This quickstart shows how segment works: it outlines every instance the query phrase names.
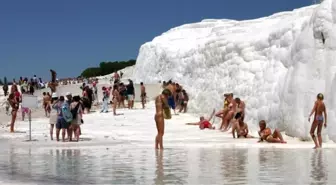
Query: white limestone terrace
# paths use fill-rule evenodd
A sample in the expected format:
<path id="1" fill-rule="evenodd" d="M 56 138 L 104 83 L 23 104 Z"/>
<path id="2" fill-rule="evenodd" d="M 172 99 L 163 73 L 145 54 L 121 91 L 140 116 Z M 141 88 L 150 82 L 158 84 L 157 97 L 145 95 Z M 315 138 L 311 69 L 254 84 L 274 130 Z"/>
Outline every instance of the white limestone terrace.
<path id="1" fill-rule="evenodd" d="M 308 139 L 310 126 L 308 116 L 318 93 L 325 93 L 325 102 L 328 109 L 328 125 L 327 132 L 330 139 L 336 142 L 336 131 L 335 120 L 336 101 L 334 93 L 336 89 L 336 64 L 335 60 L 336 38 L 335 30 L 336 16 L 336 0 L 325 0 L 321 4 L 302 8 L 288 12 L 278 13 L 264 18 L 243 21 L 229 20 L 205 20 L 201 22 L 179 26 L 168 31 L 141 46 L 132 78 L 137 82 L 142 81 L 148 83 L 172 79 L 183 85 L 190 95 L 190 111 L 197 113 L 209 113 L 212 108 L 221 109 L 223 102 L 223 93 L 232 92 L 247 103 L 247 112 L 246 121 L 256 127 L 259 120 L 265 119 L 272 128 L 277 127 L 285 131 L 287 135 Z M 325 43 L 322 42 L 322 34 L 325 39 Z"/>

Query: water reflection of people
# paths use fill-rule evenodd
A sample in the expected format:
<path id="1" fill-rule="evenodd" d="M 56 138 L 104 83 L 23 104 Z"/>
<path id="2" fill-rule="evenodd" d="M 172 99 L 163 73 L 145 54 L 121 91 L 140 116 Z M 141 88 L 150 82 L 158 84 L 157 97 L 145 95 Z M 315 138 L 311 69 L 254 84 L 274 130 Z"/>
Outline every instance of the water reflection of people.
<path id="1" fill-rule="evenodd" d="M 155 173 L 156 177 L 154 179 L 154 184 L 164 184 L 164 176 L 163 159 L 163 150 L 157 150 L 155 151 L 156 159 L 156 169 Z"/>
<path id="2" fill-rule="evenodd" d="M 311 159 L 311 168 L 312 166 L 311 173 L 311 177 L 313 181 L 312 180 L 311 184 L 316 184 L 317 182 L 322 184 L 326 184 L 327 179 L 327 175 L 326 170 L 324 164 L 323 158 L 323 154 L 322 151 L 318 150 L 317 150 L 313 152 Z"/>
<path id="3" fill-rule="evenodd" d="M 248 149 L 238 149 L 233 148 L 233 149 L 223 151 L 225 152 L 220 152 L 224 154 L 221 158 L 222 169 L 224 177 L 225 177 L 226 183 L 230 184 L 239 181 L 241 182 L 247 175 L 246 165 L 247 161 L 247 157 Z M 246 183 L 248 182 L 242 182 L 242 184 Z"/>
<path id="4" fill-rule="evenodd" d="M 258 176 L 261 183 L 269 184 L 274 183 L 279 183 L 277 182 L 273 182 L 276 180 L 268 177 L 279 177 L 284 176 L 284 173 L 287 173 L 286 167 L 289 167 L 283 164 L 287 164 L 284 160 L 284 150 L 274 149 L 267 149 L 261 148 L 259 151 L 259 174 Z"/>

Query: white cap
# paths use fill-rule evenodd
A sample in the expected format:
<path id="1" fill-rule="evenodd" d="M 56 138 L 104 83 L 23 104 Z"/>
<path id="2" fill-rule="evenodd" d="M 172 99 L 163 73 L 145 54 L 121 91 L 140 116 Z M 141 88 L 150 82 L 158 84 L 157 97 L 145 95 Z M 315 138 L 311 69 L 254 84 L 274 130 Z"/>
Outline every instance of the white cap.
<path id="1" fill-rule="evenodd" d="M 56 92 L 52 93 L 52 98 L 57 98 L 58 97 L 56 93 L 54 93 Z"/>
<path id="2" fill-rule="evenodd" d="M 67 91 L 66 96 L 71 96 L 72 95 L 69 91 L 68 93 Z"/>

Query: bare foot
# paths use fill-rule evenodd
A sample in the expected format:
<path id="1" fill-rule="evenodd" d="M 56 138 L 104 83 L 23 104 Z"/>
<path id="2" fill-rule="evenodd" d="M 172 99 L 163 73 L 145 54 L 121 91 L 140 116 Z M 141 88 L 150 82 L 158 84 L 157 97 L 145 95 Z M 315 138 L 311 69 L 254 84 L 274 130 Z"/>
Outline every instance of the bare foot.
<path id="1" fill-rule="evenodd" d="M 318 149 L 320 147 L 316 146 L 312 149 Z"/>
<path id="2" fill-rule="evenodd" d="M 286 144 L 288 142 L 285 141 L 281 141 L 282 144 Z"/>

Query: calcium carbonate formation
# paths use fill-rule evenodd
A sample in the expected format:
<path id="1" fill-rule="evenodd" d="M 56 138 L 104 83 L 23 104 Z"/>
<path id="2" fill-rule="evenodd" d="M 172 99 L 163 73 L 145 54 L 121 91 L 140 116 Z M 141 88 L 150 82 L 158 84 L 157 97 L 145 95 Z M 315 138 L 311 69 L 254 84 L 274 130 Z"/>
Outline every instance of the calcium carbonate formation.
<path id="1" fill-rule="evenodd" d="M 336 118 L 335 114 L 336 106 L 336 80 L 335 76 L 336 68 L 336 23 L 336 0 L 325 0 L 321 4 L 302 8 L 289 12 L 278 13 L 268 17 L 252 20 L 241 21 L 231 20 L 205 20 L 201 22 L 181 26 L 168 31 L 141 46 L 135 69 L 133 75 L 134 79 L 148 83 L 172 79 L 183 85 L 191 93 L 190 110 L 196 113 L 209 113 L 212 108 L 218 109 L 222 107 L 223 92 L 232 92 L 247 103 L 247 114 L 246 119 L 249 124 L 257 125 L 259 119 L 266 119 L 270 125 L 285 130 L 287 135 L 304 138 L 309 136 L 310 124 L 307 119 L 316 97 L 317 93 L 321 92 L 325 94 L 328 111 L 328 137 L 336 141 Z"/>

